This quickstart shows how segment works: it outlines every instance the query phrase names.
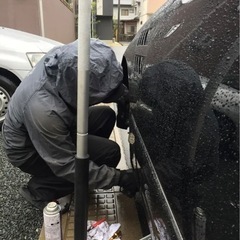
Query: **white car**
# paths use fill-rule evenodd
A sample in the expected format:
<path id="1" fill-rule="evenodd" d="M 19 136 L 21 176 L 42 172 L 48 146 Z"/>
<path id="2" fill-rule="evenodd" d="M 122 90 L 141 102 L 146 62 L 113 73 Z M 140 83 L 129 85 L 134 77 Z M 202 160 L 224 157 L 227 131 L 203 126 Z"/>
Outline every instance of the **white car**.
<path id="1" fill-rule="evenodd" d="M 29 72 L 44 55 L 50 50 L 54 47 L 62 44 L 62 43 L 46 38 L 25 32 L 3 27 L 0 26 L 0 125 L 1 125 L 5 117 L 6 112 L 8 105 L 9 100 L 19 84 L 25 78 Z"/>

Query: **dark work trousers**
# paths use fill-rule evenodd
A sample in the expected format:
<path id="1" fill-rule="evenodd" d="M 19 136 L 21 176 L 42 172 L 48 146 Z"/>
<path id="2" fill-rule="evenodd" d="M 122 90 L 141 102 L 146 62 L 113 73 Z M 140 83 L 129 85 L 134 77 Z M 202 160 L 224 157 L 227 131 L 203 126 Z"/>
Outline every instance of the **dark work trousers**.
<path id="1" fill-rule="evenodd" d="M 120 148 L 118 144 L 108 139 L 109 138 L 115 124 L 116 118 L 115 112 L 111 108 L 107 106 L 94 106 L 89 108 L 88 129 L 89 138 L 88 145 L 88 153 L 90 157 L 90 160 L 95 162 L 96 164 L 101 165 L 105 164 L 110 167 L 116 167 L 120 160 Z M 31 193 L 38 199 L 46 201 L 50 201 L 64 196 L 68 194 L 73 193 L 74 189 L 74 184 L 62 178 L 55 176 L 51 170 L 48 166 L 40 156 L 36 154 L 36 156 L 30 160 L 22 167 L 20 167 L 21 170 L 28 173 L 32 175 L 32 177 L 28 183 L 28 187 Z"/>

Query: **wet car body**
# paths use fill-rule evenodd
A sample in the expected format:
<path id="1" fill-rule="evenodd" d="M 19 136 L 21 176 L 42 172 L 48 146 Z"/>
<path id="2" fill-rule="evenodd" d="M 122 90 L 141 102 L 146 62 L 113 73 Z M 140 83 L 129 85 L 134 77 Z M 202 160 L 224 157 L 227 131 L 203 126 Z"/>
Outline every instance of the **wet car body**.
<path id="1" fill-rule="evenodd" d="M 152 239 L 237 239 L 239 224 L 238 220 L 239 212 L 239 138 L 239 64 L 238 33 L 239 14 L 237 0 L 212 0 L 174 1 L 170 0 L 152 16 L 150 20 L 142 27 L 128 47 L 124 55 L 122 63 L 125 74 L 125 84 L 129 87 L 130 96 L 129 135 L 131 163 L 137 174 L 140 186 L 140 194 L 135 197 L 140 210 L 140 218 L 146 221 L 143 225 L 143 230 L 146 235 L 150 232 Z"/>

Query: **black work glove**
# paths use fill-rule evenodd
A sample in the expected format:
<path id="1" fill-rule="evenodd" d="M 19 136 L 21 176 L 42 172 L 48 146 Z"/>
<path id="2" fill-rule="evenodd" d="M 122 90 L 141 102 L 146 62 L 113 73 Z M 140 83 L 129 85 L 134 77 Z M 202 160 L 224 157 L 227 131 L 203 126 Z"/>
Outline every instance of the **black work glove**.
<path id="1" fill-rule="evenodd" d="M 127 129 L 129 126 L 129 92 L 127 88 L 124 84 L 121 84 L 117 89 L 113 90 L 111 94 L 102 101 L 105 103 L 115 102 L 117 105 L 117 118 L 116 123 L 117 127 L 123 129 Z"/>
<path id="2" fill-rule="evenodd" d="M 134 172 L 131 170 L 121 170 L 120 173 L 119 186 L 123 188 L 122 192 L 126 195 L 131 198 L 135 196 L 136 192 L 140 191 L 139 190 L 138 185 Z"/>
<path id="3" fill-rule="evenodd" d="M 129 102 L 127 98 L 123 96 L 117 102 L 117 118 L 116 123 L 117 127 L 123 129 L 127 129 L 129 126 Z"/>

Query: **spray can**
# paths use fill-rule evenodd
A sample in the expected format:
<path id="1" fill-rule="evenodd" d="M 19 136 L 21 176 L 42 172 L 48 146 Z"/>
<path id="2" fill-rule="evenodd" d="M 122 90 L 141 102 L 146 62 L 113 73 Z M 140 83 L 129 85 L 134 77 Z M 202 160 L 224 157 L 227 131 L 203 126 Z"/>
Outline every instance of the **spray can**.
<path id="1" fill-rule="evenodd" d="M 44 208 L 43 213 L 44 222 L 45 236 L 45 240 L 62 240 L 61 222 L 60 211 L 61 208 L 60 207 L 56 202 L 51 202 Z"/>
<path id="2" fill-rule="evenodd" d="M 205 213 L 203 209 L 199 207 L 196 207 L 194 210 L 193 233 L 193 239 L 196 240 L 205 240 L 206 236 L 206 217 Z"/>

